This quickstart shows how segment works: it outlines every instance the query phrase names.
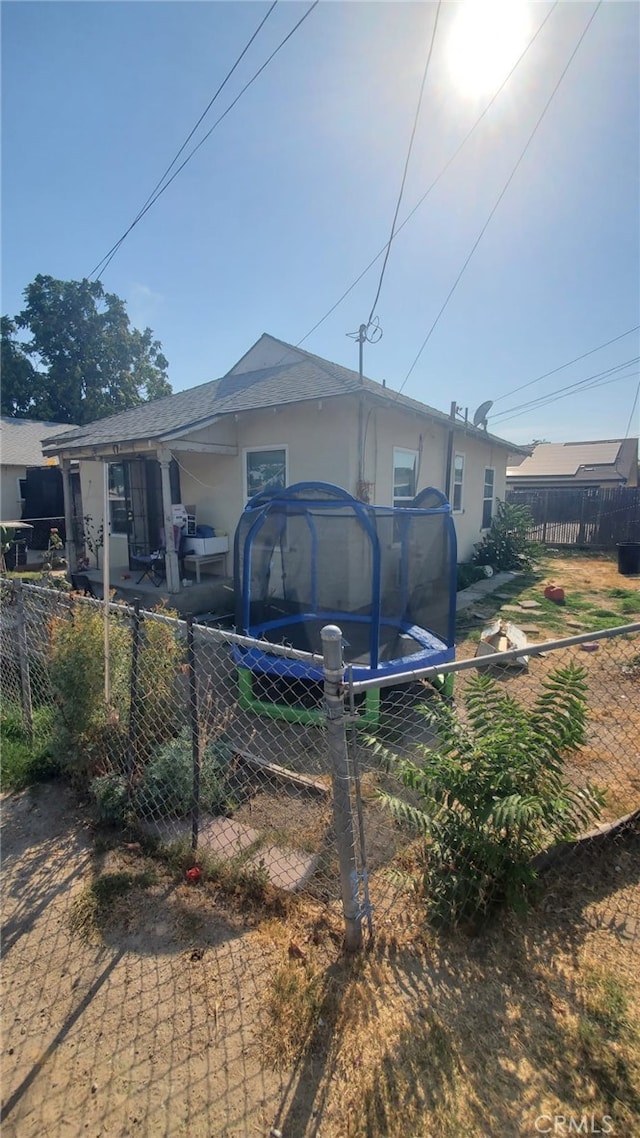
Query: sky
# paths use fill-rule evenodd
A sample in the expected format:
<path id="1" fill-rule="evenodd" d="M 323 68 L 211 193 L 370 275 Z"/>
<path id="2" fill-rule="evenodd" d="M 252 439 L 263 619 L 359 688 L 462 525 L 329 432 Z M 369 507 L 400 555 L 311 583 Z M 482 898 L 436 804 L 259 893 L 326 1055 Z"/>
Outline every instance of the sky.
<path id="1" fill-rule="evenodd" d="M 437 24 L 398 217 L 402 224 L 473 126 L 540 25 L 544 25 L 469 140 L 392 243 L 377 307 L 383 338 L 364 347 L 365 374 L 447 413 L 452 400 L 470 413 L 490 398 L 489 430 L 517 443 L 623 437 L 640 431 L 639 369 L 639 332 L 622 335 L 640 324 L 640 5 L 634 0 L 484 3 L 320 2 L 121 246 L 100 280 L 125 300 L 133 325 L 152 328 L 169 360 L 169 378 L 176 392 L 225 374 L 264 331 L 343 365 L 358 368 L 358 345 L 348 336 L 369 318 L 382 266 L 381 258 L 329 317 L 307 336 L 389 239 L 436 17 Z M 67 280 L 87 277 L 132 221 L 270 7 L 252 2 L 11 1 L 2 4 L 2 313 L 18 313 L 26 286 L 40 273 Z M 189 145 L 196 143 L 311 5 L 280 0 Z M 526 411 L 521 404 L 590 378 L 600 385 Z M 593 14 L 593 20 L 522 159 L 526 143 Z M 565 369 L 555 369 L 617 337 L 623 337 Z"/>

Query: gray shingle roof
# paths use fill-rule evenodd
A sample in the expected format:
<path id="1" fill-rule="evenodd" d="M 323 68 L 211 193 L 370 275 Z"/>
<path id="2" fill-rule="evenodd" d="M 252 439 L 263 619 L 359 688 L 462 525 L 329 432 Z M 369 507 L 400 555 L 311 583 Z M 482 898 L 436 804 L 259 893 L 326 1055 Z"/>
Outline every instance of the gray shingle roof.
<path id="1" fill-rule="evenodd" d="M 55 422 L 8 417 L 0 418 L 0 460 L 4 466 L 41 466 L 46 464 L 42 449 L 42 439 L 57 430 L 60 435 L 65 431 L 75 431 L 77 427 Z"/>
<path id="2" fill-rule="evenodd" d="M 380 399 L 432 419 L 444 425 L 450 423 L 447 415 L 420 402 L 393 391 L 381 384 L 367 378 L 361 383 L 358 373 L 292 346 L 265 333 L 256 344 L 283 350 L 282 358 L 274 364 L 254 370 L 241 371 L 242 362 L 223 377 L 193 388 L 157 400 L 78 428 L 65 442 L 65 450 L 151 439 L 161 440 L 164 435 L 195 430 L 213 417 L 354 393 L 363 389 Z M 504 440 L 469 426 L 469 432 L 503 446 L 507 446 Z M 57 435 L 47 439 L 47 451 L 56 452 Z"/>

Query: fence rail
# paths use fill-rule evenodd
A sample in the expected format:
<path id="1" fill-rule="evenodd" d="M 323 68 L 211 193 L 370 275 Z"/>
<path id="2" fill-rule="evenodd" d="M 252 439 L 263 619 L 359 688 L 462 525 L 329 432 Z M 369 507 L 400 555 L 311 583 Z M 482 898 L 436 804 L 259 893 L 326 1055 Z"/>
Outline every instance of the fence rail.
<path id="1" fill-rule="evenodd" d="M 640 540 L 640 487 L 592 488 L 579 489 L 570 487 L 554 489 L 530 489 L 508 488 L 506 495 L 507 502 L 528 507 L 532 515 L 533 523 L 528 535 L 531 540 L 539 541 L 546 545 L 565 545 L 608 550 L 623 542 Z"/>
<path id="2" fill-rule="evenodd" d="M 85 778 L 101 821 L 144 836 L 146 840 L 170 847 L 188 864 L 206 861 L 227 883 L 305 893 L 328 907 L 342 905 L 347 945 L 359 945 L 364 917 L 371 929 L 377 919 L 394 912 L 425 872 L 425 852 L 434 849 L 434 826 L 461 824 L 466 788 L 476 786 L 483 749 L 458 771 L 458 793 L 448 794 L 446 811 L 436 810 L 426 791 L 456 750 L 441 750 L 449 728 L 459 743 L 474 729 L 473 674 L 490 675 L 495 683 L 486 696 L 504 736 L 494 784 L 484 788 L 494 798 L 525 761 L 513 723 L 530 732 L 547 707 L 557 668 L 573 676 L 572 714 L 577 721 L 584 701 L 587 717 L 576 747 L 565 747 L 563 794 L 583 808 L 575 833 L 589 829 L 590 821 L 613 821 L 640 806 L 640 623 L 528 646 L 528 669 L 514 666 L 523 649 L 411 672 L 393 679 L 353 682 L 342 661 L 340 631 L 325 632 L 323 660 L 283 645 L 274 647 L 228 631 L 179 620 L 164 612 L 149 612 L 0 578 L 0 654 L 3 715 L 19 720 L 36 747 L 46 739 L 63 767 Z M 291 664 L 291 675 L 245 675 L 238 647 L 268 650 Z M 378 726 L 366 729 L 359 703 L 372 687 L 381 689 Z M 476 873 L 468 844 L 459 829 L 459 846 L 446 861 Z M 104 612 L 109 613 L 110 699 L 104 703 Z M 447 672 L 456 676 L 455 703 L 445 699 L 430 683 Z M 299 663 L 323 664 L 324 684 L 300 681 Z M 551 841 L 554 830 L 541 826 L 538 845 Z M 280 706 L 283 718 L 264 713 L 267 704 Z"/>

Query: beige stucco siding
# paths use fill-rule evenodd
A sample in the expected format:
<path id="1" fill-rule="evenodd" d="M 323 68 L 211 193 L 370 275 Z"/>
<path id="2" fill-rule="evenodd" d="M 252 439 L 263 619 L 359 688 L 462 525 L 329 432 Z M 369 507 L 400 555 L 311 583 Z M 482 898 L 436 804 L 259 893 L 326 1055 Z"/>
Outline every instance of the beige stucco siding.
<path id="1" fill-rule="evenodd" d="M 504 499 L 505 491 L 505 469 L 506 451 L 470 437 L 459 431 L 454 435 L 454 454 L 463 454 L 465 460 L 461 511 L 453 512 L 458 545 L 458 562 L 464 562 L 472 556 L 474 545 L 481 540 L 483 532 L 481 528 L 485 472 L 486 468 L 494 468 L 494 513 L 497 499 Z"/>
<path id="2" fill-rule="evenodd" d="M 2 467 L 0 490 L 1 497 L 0 506 L 2 520 L 20 520 L 21 514 L 21 501 L 19 495 L 19 485 L 18 480 L 26 478 L 26 467 L 7 465 Z"/>
<path id="3" fill-rule="evenodd" d="M 393 505 L 394 447 L 414 451 L 418 456 L 418 492 L 428 486 L 444 488 L 448 437 L 448 428 L 398 407 L 381 407 L 365 396 L 360 414 L 359 397 L 354 396 L 311 401 L 227 417 L 189 436 L 190 443 L 224 445 L 234 450 L 223 454 L 182 449 L 172 452 L 179 465 L 182 503 L 195 506 L 197 522 L 214 526 L 219 533 L 228 533 L 231 545 L 238 519 L 246 503 L 246 451 L 260 448 L 287 449 L 287 482 L 328 481 L 357 494 L 360 477 L 357 440 L 363 436 L 363 481 L 369 484 L 372 503 Z M 481 527 L 485 468 L 492 467 L 495 472 L 494 500 L 505 496 L 506 450 L 465 434 L 460 428 L 455 434 L 453 452 L 465 455 L 462 507 L 454 515 L 458 544 L 458 561 L 468 560 L 482 535 Z M 102 463 L 82 460 L 80 468 L 84 512 L 99 522 L 102 517 Z M 345 551 L 345 591 L 358 593 L 357 583 L 364 568 L 362 544 L 356 539 Z M 109 551 L 114 569 L 127 567 L 127 537 L 113 534 Z M 156 452 L 150 447 L 144 452 L 150 457 Z M 336 557 L 335 545 L 326 556 Z M 345 602 L 355 603 L 353 594 Z"/>

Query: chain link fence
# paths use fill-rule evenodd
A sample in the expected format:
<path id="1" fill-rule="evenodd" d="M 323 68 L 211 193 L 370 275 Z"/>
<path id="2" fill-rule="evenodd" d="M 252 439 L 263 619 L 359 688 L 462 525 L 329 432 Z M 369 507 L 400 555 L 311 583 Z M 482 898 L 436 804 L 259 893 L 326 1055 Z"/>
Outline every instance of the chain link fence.
<path id="1" fill-rule="evenodd" d="M 357 805 L 357 857 L 365 911 L 373 914 L 377 925 L 392 922 L 405 894 L 419 892 L 436 922 L 445 926 L 480 921 L 497 902 L 507 899 L 517 908 L 532 877 L 561 857 L 581 854 L 585 837 L 600 839 L 624 829 L 637 830 L 640 799 L 640 623 L 466 660 L 405 676 L 405 683 L 385 687 L 374 681 L 348 684 L 349 701 L 356 714 L 349 730 L 349 752 Z M 373 689 L 381 700 L 377 730 L 366 732 L 358 729 L 357 702 Z"/>
<path id="2" fill-rule="evenodd" d="M 266 645 L 221 629 L 117 604 L 104 605 L 89 598 L 4 580 L 0 582 L 3 715 L 19 718 L 34 741 L 49 739 L 60 766 L 87 784 L 100 820 L 170 849 L 189 867 L 204 864 L 230 884 L 303 892 L 325 905 L 343 909 L 348 946 L 359 945 L 362 927 L 390 921 L 416 889 L 443 923 L 472 918 L 490 907 L 494 880 L 508 901 L 519 900 L 532 860 L 549 846 L 634 814 L 640 798 L 640 624 L 547 644 L 496 656 L 464 661 L 386 681 L 352 682 L 342 663 L 340 633 L 324 636 L 324 661 L 284 646 Z M 266 669 L 266 648 L 278 661 L 277 675 Z M 302 680 L 300 664 L 311 670 L 313 680 Z"/>

